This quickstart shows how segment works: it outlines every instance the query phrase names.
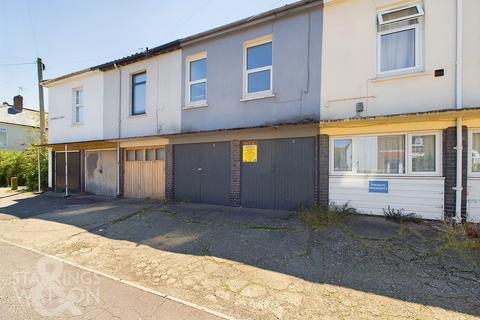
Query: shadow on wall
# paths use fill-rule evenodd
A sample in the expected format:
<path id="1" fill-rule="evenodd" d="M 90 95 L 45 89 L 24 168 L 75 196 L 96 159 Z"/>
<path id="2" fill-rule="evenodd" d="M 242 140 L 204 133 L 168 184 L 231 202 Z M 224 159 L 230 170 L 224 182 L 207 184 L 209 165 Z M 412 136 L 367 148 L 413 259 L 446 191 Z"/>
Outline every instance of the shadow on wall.
<path id="1" fill-rule="evenodd" d="M 0 208 L 0 212 L 22 218 L 33 217 L 76 226 L 98 235 L 116 240 L 125 240 L 161 250 L 190 255 L 208 255 L 235 261 L 301 278 L 314 283 L 331 284 L 406 301 L 439 307 L 473 315 L 480 316 L 478 288 L 480 277 L 480 254 L 460 254 L 455 251 L 439 251 L 438 240 L 440 222 L 426 222 L 419 224 L 399 224 L 379 217 L 361 216 L 352 216 L 345 224 L 327 227 L 316 232 L 309 231 L 294 212 L 275 211 L 180 203 L 167 205 L 149 201 L 117 200 L 92 196 L 76 196 L 65 198 L 47 195 L 21 200 L 11 206 Z"/>

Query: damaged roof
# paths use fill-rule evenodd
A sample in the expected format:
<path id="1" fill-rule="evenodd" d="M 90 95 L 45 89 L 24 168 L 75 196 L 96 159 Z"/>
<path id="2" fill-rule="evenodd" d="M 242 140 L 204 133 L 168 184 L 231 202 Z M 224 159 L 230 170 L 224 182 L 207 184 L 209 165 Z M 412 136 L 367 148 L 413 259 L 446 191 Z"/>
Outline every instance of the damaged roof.
<path id="1" fill-rule="evenodd" d="M 14 125 L 26 126 L 31 127 L 38 128 L 40 119 L 39 111 L 27 108 L 23 108 L 21 112 L 10 105 L 6 104 L 2 104 L 0 107 L 0 123 L 4 123 Z"/>

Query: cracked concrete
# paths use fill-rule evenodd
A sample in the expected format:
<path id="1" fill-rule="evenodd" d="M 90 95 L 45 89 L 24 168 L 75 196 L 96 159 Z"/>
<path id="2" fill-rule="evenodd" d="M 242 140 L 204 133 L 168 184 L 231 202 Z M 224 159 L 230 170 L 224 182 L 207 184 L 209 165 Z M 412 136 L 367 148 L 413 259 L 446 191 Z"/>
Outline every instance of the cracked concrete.
<path id="1" fill-rule="evenodd" d="M 187 204 L 174 204 L 168 205 L 122 200 L 101 200 L 98 214 L 91 203 L 80 206 L 66 214 L 59 210 L 54 218 L 47 213 L 26 219 L 14 219 L 0 222 L 0 237 L 136 283 L 239 318 L 258 319 L 474 319 L 480 316 L 480 253 L 440 250 L 439 236 L 443 227 L 441 223 L 399 224 L 376 217 L 354 216 L 342 225 L 310 233 L 293 213 Z M 96 224 L 97 219 L 103 220 L 102 214 L 108 215 L 110 222 Z M 15 212 L 14 204 L 6 209 Z"/>

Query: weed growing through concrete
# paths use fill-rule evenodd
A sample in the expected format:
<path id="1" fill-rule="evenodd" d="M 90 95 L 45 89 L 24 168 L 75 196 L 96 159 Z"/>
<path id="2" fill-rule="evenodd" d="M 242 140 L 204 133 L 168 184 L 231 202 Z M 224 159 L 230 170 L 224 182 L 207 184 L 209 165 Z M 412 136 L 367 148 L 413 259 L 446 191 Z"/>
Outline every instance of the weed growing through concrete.
<path id="1" fill-rule="evenodd" d="M 333 203 L 326 210 L 320 207 L 316 207 L 306 208 L 300 210 L 300 216 L 303 222 L 312 230 L 316 230 L 325 227 L 342 223 L 351 215 L 357 212 L 355 208 L 351 207 L 349 203 L 340 206 Z"/>
<path id="2" fill-rule="evenodd" d="M 440 240 L 444 249 L 455 249 L 463 251 L 470 251 L 472 250 L 480 253 L 480 225 L 471 223 L 466 223 L 462 224 L 448 224 L 441 236 Z"/>
<path id="3" fill-rule="evenodd" d="M 386 209 L 384 207 L 383 212 L 384 215 L 387 219 L 402 223 L 403 222 L 414 222 L 418 223 L 422 221 L 421 220 L 419 216 L 415 213 L 407 213 L 406 214 L 405 209 L 397 209 L 393 208 L 389 205 Z"/>

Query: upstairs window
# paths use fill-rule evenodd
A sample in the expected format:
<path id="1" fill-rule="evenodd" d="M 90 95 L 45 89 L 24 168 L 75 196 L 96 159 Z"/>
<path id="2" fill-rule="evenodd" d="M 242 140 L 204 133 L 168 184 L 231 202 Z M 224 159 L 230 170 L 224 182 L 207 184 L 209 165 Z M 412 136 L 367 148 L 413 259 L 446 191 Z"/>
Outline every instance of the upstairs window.
<path id="1" fill-rule="evenodd" d="M 408 7 L 382 12 L 378 14 L 378 66 L 377 70 L 379 75 L 386 75 L 394 73 L 412 72 L 421 70 L 421 31 L 422 21 L 421 19 L 424 14 L 422 7 L 419 5 L 413 5 Z"/>
<path id="2" fill-rule="evenodd" d="M 196 106 L 205 106 L 207 103 L 207 52 L 203 52 L 187 58 L 187 86 L 186 105 L 191 107 Z"/>
<path id="3" fill-rule="evenodd" d="M 79 123 L 83 123 L 84 119 L 84 114 L 83 93 L 83 89 L 79 88 L 74 90 L 74 111 L 73 122 L 79 124 Z"/>
<path id="4" fill-rule="evenodd" d="M 136 115 L 145 114 L 146 108 L 146 72 L 142 72 L 144 73 L 140 73 L 132 75 L 132 107 L 131 114 Z"/>
<path id="5" fill-rule="evenodd" d="M 6 128 L 0 128 L 0 147 L 6 147 L 7 145 L 7 132 Z"/>
<path id="6" fill-rule="evenodd" d="M 251 96 L 272 95 L 272 37 L 268 36 L 248 42 L 244 44 L 244 96 L 247 97 Z"/>

